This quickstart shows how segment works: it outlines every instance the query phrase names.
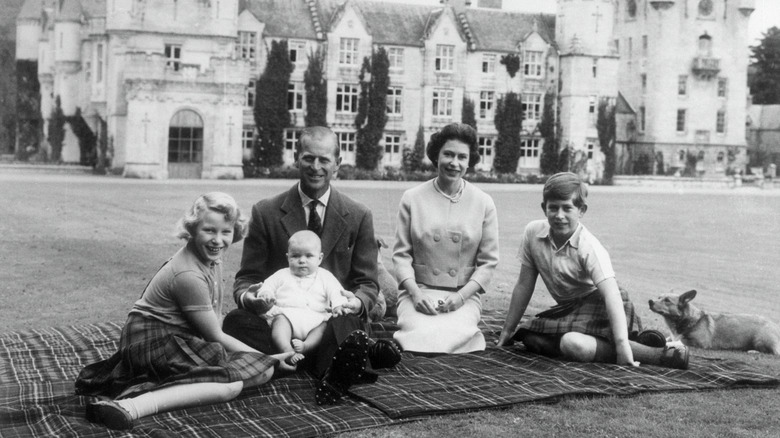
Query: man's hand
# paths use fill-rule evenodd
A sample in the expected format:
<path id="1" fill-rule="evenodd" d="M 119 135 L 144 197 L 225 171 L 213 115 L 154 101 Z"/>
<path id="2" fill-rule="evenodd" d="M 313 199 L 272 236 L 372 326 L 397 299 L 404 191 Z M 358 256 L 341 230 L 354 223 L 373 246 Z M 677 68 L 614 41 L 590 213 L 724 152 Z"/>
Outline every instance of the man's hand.
<path id="1" fill-rule="evenodd" d="M 257 294 L 263 283 L 257 283 L 249 287 L 244 295 L 243 302 L 245 309 L 253 312 L 259 315 L 267 313 L 276 302 L 275 298 L 272 293 Z"/>
<path id="2" fill-rule="evenodd" d="M 351 314 L 360 315 L 363 306 L 361 300 L 356 297 L 354 293 L 348 290 L 342 290 L 341 293 L 348 301 L 344 304 L 333 309 L 333 316 L 339 316 Z"/>

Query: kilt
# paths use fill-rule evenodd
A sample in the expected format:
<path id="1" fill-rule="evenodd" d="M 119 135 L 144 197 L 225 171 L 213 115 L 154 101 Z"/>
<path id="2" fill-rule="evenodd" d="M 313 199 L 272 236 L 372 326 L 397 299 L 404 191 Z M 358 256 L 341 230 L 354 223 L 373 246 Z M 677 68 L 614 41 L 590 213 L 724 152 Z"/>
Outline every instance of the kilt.
<path id="1" fill-rule="evenodd" d="M 246 380 L 256 376 L 275 366 L 279 361 L 262 353 L 242 352 L 227 352 L 222 345 L 216 342 L 207 342 L 187 329 L 167 324 L 151 318 L 130 314 L 121 334 L 119 350 L 109 358 L 86 366 L 80 373 L 75 383 L 76 393 L 80 395 L 105 396 L 113 398 L 125 398 L 163 387 L 189 383 L 212 382 L 226 383 Z"/>
<path id="2" fill-rule="evenodd" d="M 538 316 L 522 323 L 516 335 L 521 335 L 526 332 L 550 335 L 562 335 L 569 332 L 577 332 L 603 338 L 610 341 L 614 340 L 605 302 L 600 293 L 596 291 L 587 296 L 570 313 L 556 317 L 548 317 Z M 641 320 L 635 311 L 626 291 L 622 289 L 620 291 L 627 323 L 629 338 L 634 338 L 642 328 Z"/>

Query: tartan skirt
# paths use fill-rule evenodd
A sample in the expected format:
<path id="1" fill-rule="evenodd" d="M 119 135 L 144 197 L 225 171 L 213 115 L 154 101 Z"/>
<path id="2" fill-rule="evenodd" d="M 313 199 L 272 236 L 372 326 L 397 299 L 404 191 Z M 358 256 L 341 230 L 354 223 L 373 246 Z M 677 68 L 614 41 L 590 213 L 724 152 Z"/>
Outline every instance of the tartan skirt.
<path id="1" fill-rule="evenodd" d="M 121 334 L 118 351 L 109 358 L 86 366 L 80 373 L 75 383 L 76 393 L 80 395 L 105 396 L 113 398 L 124 398 L 168 386 L 190 383 L 211 382 L 227 383 L 246 380 L 256 376 L 275 366 L 279 361 L 262 353 L 242 352 L 227 352 L 220 343 L 206 341 L 187 329 L 135 314 L 130 314 Z"/>
<path id="2" fill-rule="evenodd" d="M 537 316 L 521 324 L 517 334 L 528 332 L 550 335 L 562 335 L 569 332 L 576 332 L 606 339 L 612 342 L 613 336 L 605 302 L 600 293 L 597 291 L 592 293 L 585 298 L 567 314 L 556 317 Z M 629 338 L 634 338 L 642 328 L 642 324 L 626 291 L 622 289 L 620 291 L 626 318 Z"/>

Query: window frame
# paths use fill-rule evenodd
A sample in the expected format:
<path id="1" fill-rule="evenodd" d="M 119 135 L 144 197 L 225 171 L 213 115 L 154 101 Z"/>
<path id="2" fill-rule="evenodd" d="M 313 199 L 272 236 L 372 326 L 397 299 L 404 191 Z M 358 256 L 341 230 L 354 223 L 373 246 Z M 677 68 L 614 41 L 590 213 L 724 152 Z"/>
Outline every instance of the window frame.
<path id="1" fill-rule="evenodd" d="M 304 83 L 295 81 L 288 83 L 287 106 L 289 111 L 294 112 L 301 112 L 304 110 L 305 94 L 305 87 Z"/>
<path id="2" fill-rule="evenodd" d="M 341 66 L 357 67 L 359 62 L 359 46 L 360 40 L 357 38 L 353 38 L 341 37 L 339 43 L 339 53 L 338 64 Z"/>
<path id="3" fill-rule="evenodd" d="M 181 68 L 181 60 L 182 44 L 164 44 L 164 55 L 166 59 L 166 69 L 170 69 L 174 71 L 179 71 Z"/>
<path id="4" fill-rule="evenodd" d="M 525 50 L 523 53 L 523 76 L 529 78 L 541 78 L 543 75 L 543 58 L 544 52 L 535 50 Z"/>
<path id="5" fill-rule="evenodd" d="M 685 133 L 687 126 L 687 109 L 683 108 L 678 108 L 676 118 L 676 133 Z"/>
<path id="6" fill-rule="evenodd" d="M 240 59 L 244 59 L 249 61 L 253 64 L 257 62 L 258 34 L 254 31 L 245 31 L 239 30 L 235 47 L 236 57 Z"/>
<path id="7" fill-rule="evenodd" d="M 360 92 L 358 84 L 344 83 L 337 84 L 336 97 L 336 114 L 357 114 L 359 92 Z"/>
<path id="8" fill-rule="evenodd" d="M 523 111 L 523 119 L 531 121 L 538 122 L 541 120 L 542 106 L 543 97 L 541 93 L 523 93 L 521 96 L 521 108 Z M 529 114 L 533 115 L 535 117 L 529 117 Z"/>
<path id="9" fill-rule="evenodd" d="M 399 86 L 388 86 L 387 90 L 386 109 L 386 115 L 393 117 L 401 117 L 403 109 L 403 87 Z"/>
<path id="10" fill-rule="evenodd" d="M 496 95 L 495 91 L 491 90 L 482 90 L 480 92 L 478 113 L 477 115 L 480 120 L 492 120 L 495 115 L 495 106 L 496 100 L 495 95 Z"/>
<path id="11" fill-rule="evenodd" d="M 452 111 L 454 90 L 449 88 L 436 88 L 433 90 L 432 101 L 432 116 L 441 118 L 446 117 L 452 117 Z"/>
<path id="12" fill-rule="evenodd" d="M 454 71 L 455 45 L 437 44 L 436 49 L 434 65 L 434 70 L 439 73 L 451 73 Z"/>

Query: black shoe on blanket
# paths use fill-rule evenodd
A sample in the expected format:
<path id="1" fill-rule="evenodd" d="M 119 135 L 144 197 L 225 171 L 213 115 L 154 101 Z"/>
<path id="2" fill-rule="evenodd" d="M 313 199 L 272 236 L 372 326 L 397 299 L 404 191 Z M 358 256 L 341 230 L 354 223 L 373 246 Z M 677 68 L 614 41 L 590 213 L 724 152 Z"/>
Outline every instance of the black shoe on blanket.
<path id="1" fill-rule="evenodd" d="M 649 347 L 661 348 L 666 346 L 666 339 L 662 333 L 658 330 L 648 329 L 649 330 L 644 330 L 639 333 L 634 340 L 636 342 Z"/>
<path id="2" fill-rule="evenodd" d="M 359 382 L 361 377 L 365 370 L 368 358 L 368 347 L 369 339 L 367 333 L 361 330 L 355 330 L 339 345 L 332 362 L 319 384 L 315 393 L 315 399 L 318 405 L 332 405 L 342 397 L 351 386 Z"/>
<path id="3" fill-rule="evenodd" d="M 390 368 L 398 364 L 401 360 L 401 352 L 399 346 L 392 340 L 379 339 L 381 340 L 369 340 L 369 345 L 368 356 L 372 369 Z"/>
<path id="4" fill-rule="evenodd" d="M 86 417 L 88 421 L 101 424 L 110 429 L 117 430 L 128 430 L 133 428 L 133 419 L 131 414 L 112 400 L 108 399 L 102 399 L 88 404 L 86 408 Z"/>

